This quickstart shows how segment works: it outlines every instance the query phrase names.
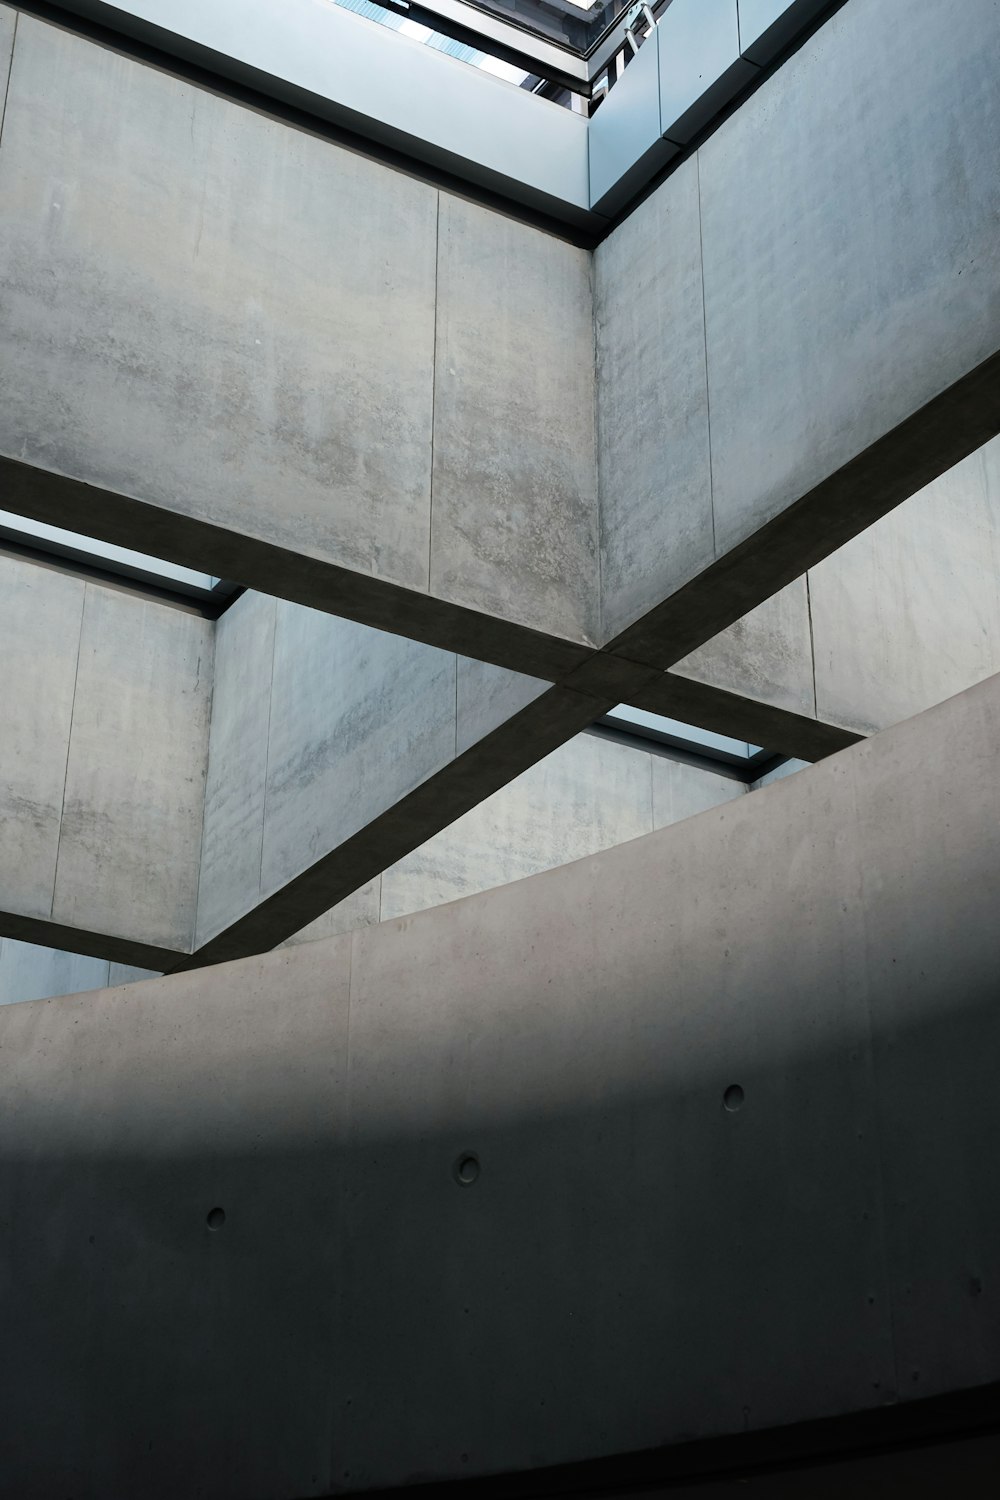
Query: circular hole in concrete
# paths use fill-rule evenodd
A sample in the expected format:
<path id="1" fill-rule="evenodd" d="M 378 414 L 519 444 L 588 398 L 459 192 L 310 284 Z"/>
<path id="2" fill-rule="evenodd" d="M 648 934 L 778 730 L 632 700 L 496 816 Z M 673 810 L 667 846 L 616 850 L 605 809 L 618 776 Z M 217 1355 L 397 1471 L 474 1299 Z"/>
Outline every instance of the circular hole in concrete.
<path id="1" fill-rule="evenodd" d="M 213 1207 L 208 1213 L 206 1221 L 208 1228 L 212 1231 L 216 1231 L 222 1228 L 225 1222 L 226 1216 L 224 1210 L 220 1207 Z"/>
<path id="2" fill-rule="evenodd" d="M 471 1185 L 477 1180 L 480 1173 L 480 1164 L 476 1154 L 465 1152 L 457 1159 L 454 1170 L 456 1181 L 461 1185 Z"/>
<path id="3" fill-rule="evenodd" d="M 725 1109 L 730 1112 L 736 1112 L 742 1108 L 745 1097 L 743 1088 L 736 1083 L 727 1087 L 724 1093 L 723 1100 Z"/>

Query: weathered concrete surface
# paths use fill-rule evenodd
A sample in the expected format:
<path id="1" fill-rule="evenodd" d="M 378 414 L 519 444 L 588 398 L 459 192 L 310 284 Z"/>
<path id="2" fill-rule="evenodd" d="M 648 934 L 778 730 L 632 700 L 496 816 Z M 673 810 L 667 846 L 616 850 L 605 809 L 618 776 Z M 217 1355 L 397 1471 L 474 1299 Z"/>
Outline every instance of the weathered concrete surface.
<path id="1" fill-rule="evenodd" d="M 13 456 L 275 544 L 418 587 L 427 586 L 436 198 L 433 189 L 34 19 L 21 17 L 12 67 L 0 163 L 4 214 L 5 451 Z M 364 255 L 333 252 L 351 243 L 369 247 Z M 155 528 L 145 550 L 158 550 Z"/>
<path id="2" fill-rule="evenodd" d="M 597 578 L 597 493 L 591 268 L 589 254 L 473 204 L 442 194 L 440 202 L 435 380 L 431 592 L 491 616 L 515 619 L 548 633 L 598 645 L 600 626 Z"/>
<path id="3" fill-rule="evenodd" d="M 713 551 L 709 422 L 706 398 L 705 342 L 699 223 L 698 163 L 687 162 L 600 247 L 595 255 L 603 639 L 612 638 L 686 580 Z"/>
<path id="4" fill-rule="evenodd" d="M 382 874 L 381 921 L 414 912 L 550 869 L 624 842 L 745 793 L 744 783 L 594 734 L 582 734 L 561 747 Z"/>
<path id="5" fill-rule="evenodd" d="M 593 718 L 600 709 L 594 700 L 318 611 L 247 592 L 220 619 L 195 952 L 199 961 L 237 956 L 272 946 L 319 918 L 322 931 L 340 930 L 344 918 L 323 915 L 379 876 L 382 870 Z"/>
<path id="6" fill-rule="evenodd" d="M 9 270 L 5 325 L 18 372 L 0 433 L 11 504 L 70 524 L 79 517 L 116 541 L 136 541 L 296 600 L 565 685 L 601 639 L 621 698 L 633 664 L 666 669 L 994 433 L 996 328 L 995 121 L 988 61 L 998 22 L 991 0 L 969 0 L 952 29 L 933 0 L 852 0 L 604 244 L 597 255 L 604 625 L 597 636 L 587 258 L 574 247 L 435 190 L 35 21 L 25 22 L 15 50 L 0 177 L 9 211 L 2 250 Z M 346 222 L 370 254 L 329 259 Z M 866 109 L 845 113 L 834 145 L 828 118 L 857 93 Z"/>
<path id="7" fill-rule="evenodd" d="M 218 619 L 215 638 L 216 681 L 213 699 L 200 870 L 196 941 L 197 945 L 258 903 L 260 895 L 264 810 L 277 600 L 248 590 Z"/>
<path id="8" fill-rule="evenodd" d="M 596 252 L 603 507 L 643 516 L 624 565 L 605 573 L 605 636 L 632 660 L 669 666 L 754 605 L 993 436 L 1000 418 L 1000 306 L 998 302 L 1000 182 L 992 168 L 1000 148 L 994 58 L 1000 45 L 1000 14 L 992 0 L 971 0 L 954 13 L 934 0 L 851 0 L 706 141 L 691 164 L 667 180 L 637 212 L 653 222 L 658 198 L 679 208 L 696 191 L 700 213 L 677 214 L 662 264 L 682 267 L 701 263 L 707 388 L 699 398 L 674 382 L 674 340 L 635 340 L 631 321 L 612 312 L 630 220 Z M 698 442 L 710 412 L 711 480 L 693 498 L 701 533 L 690 531 L 690 493 L 664 479 L 664 435 L 677 409 L 681 445 Z M 614 467 L 615 412 L 632 409 L 644 413 L 613 501 L 603 474 Z M 666 289 L 635 301 L 655 322 Z M 685 336 L 696 339 L 701 310 L 692 298 Z"/>
<path id="9" fill-rule="evenodd" d="M 10 66 L 16 25 L 16 12 L 6 5 L 0 5 L 0 125 L 2 125 Z"/>
<path id="10" fill-rule="evenodd" d="M 0 720 L 0 915 L 5 935 L 148 968 L 163 967 L 191 947 L 197 890 L 212 684 L 213 625 L 200 616 L 9 555 L 0 558 L 0 684 L 4 704 Z"/>
<path id="11" fill-rule="evenodd" d="M 423 638 L 454 648 L 471 612 L 448 601 L 468 594 L 478 610 L 502 600 L 521 667 L 537 648 L 555 674 L 586 659 L 585 642 L 597 626 L 591 297 L 588 256 L 574 246 L 463 202 L 442 196 L 439 267 L 438 192 L 428 185 L 26 16 L 19 27 L 0 162 L 4 347 L 0 441 L 13 507 L 136 545 L 276 593 L 414 634 L 417 617 L 433 615 Z M 512 513 L 478 554 L 474 536 L 503 495 Z M 473 298 L 488 272 L 493 322 L 484 327 Z M 520 503 L 537 512 L 543 497 L 555 513 L 535 514 L 530 543 L 517 523 Z M 525 308 L 532 308 L 541 336 L 530 347 L 522 340 Z M 432 449 L 440 502 L 436 545 L 431 525 Z M 443 600 L 427 596 L 429 570 L 445 582 Z M 468 424 L 473 418 L 484 451 L 477 469 Z M 512 444 L 502 421 L 517 416 L 520 442 Z M 435 408 L 435 322 L 441 347 Z"/>
<path id="12" fill-rule="evenodd" d="M 0 938 L 0 1005 L 106 988 L 110 982 L 110 966 L 108 960 L 88 957 L 68 952 L 41 947 L 7 938 Z"/>
<path id="13" fill-rule="evenodd" d="M 20 560 L 0 556 L 0 637 L 3 641 L 2 664 L 3 711 L 0 715 L 0 823 L 0 910 L 45 920 L 51 916 L 56 865 L 85 587 L 84 583 L 41 568 L 25 566 Z"/>
<path id="14" fill-rule="evenodd" d="M 345 1106 L 349 942 L 314 945 L 295 954 L 295 1004 L 289 1003 L 290 955 L 275 953 L 241 968 L 234 987 L 208 1012 L 203 1011 L 204 974 L 3 1010 L 16 1018 L 4 1028 L 3 1144 L 0 1148 L 4 1209 L 0 1230 L 4 1292 L 5 1357 L 0 1363 L 0 1390 L 23 1404 L 0 1431 L 0 1488 L 23 1497 L 227 1494 L 233 1497 L 326 1494 L 331 1487 L 332 1366 L 342 1193 L 336 1164 Z M 62 1050 L 65 1025 L 73 1032 L 72 1060 Z M 225 1225 L 213 1231 L 205 1220 L 218 1207 Z M 27 1209 L 26 1192 L 39 1194 L 35 1209 Z"/>
<path id="15" fill-rule="evenodd" d="M 1000 440 L 990 443 L 810 571 L 809 582 L 815 649 L 817 717 L 865 733 L 906 717 L 1000 670 Z"/>
<path id="16" fill-rule="evenodd" d="M 1000 681 L 994 679 L 912 721 L 752 796 L 572 865 L 441 909 L 211 972 L 0 1012 L 0 1041 L 11 1068 L 0 1130 L 11 1360 L 2 1362 L 4 1488 L 19 1495 L 168 1496 L 185 1493 L 296 1495 L 502 1471 L 869 1408 L 1000 1376 L 1000 1321 L 989 1289 L 1000 1270 L 1000 1212 L 992 1184 L 1000 1142 L 990 1073 L 997 1035 Z M 470 1187 L 455 1181 L 455 1162 L 473 1152 L 481 1171 Z M 210 1206 L 226 1210 L 224 1228 L 205 1228 Z M 725 1107 L 726 1090 L 740 1085 L 742 1108 Z"/>
<path id="17" fill-rule="evenodd" d="M 152 971 L 6 938 L 0 938 L 0 1005 L 46 998 L 130 983 L 155 976 Z"/>
<path id="18" fill-rule="evenodd" d="M 804 576 L 679 663 L 635 696 L 636 705 L 750 739 L 774 749 L 815 759 L 921 711 L 1000 670 L 1000 440 L 991 441 L 825 559 Z"/>
<path id="19" fill-rule="evenodd" d="M 195 923 L 213 677 L 213 633 L 210 621 L 181 610 L 89 585 L 85 597 L 52 910 L 54 922 L 95 932 L 106 928 L 145 946 L 183 952 L 190 946 Z"/>

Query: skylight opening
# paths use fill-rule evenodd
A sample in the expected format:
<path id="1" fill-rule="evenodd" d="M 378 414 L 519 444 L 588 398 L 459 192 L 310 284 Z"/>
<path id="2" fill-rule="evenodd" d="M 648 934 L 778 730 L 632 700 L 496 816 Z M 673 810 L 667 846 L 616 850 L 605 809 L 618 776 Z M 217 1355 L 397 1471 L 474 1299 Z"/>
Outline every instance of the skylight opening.
<path id="1" fill-rule="evenodd" d="M 240 585 L 165 560 L 6 511 L 0 511 L 0 540 L 68 561 L 82 563 L 101 571 L 155 586 L 183 596 L 221 604 L 237 592 Z"/>

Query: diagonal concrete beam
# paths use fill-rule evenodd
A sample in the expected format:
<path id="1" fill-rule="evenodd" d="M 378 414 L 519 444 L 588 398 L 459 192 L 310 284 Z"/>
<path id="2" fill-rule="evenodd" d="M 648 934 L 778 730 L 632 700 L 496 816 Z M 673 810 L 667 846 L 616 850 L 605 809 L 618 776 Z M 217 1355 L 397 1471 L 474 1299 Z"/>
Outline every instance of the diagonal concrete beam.
<path id="1" fill-rule="evenodd" d="M 0 451 L 9 506 L 238 578 L 263 590 L 573 688 L 604 687 L 615 698 L 648 682 L 994 434 L 998 423 L 996 115 L 988 59 L 1000 23 L 989 0 L 969 0 L 952 26 L 932 0 L 852 0 L 611 235 L 596 255 L 600 512 L 595 477 L 590 271 L 587 253 L 22 15 L 14 48 L 0 168 L 7 217 L 0 245 L 8 280 Z M 365 246 L 365 256 L 330 255 L 330 244 Z M 934 127 L 940 117 L 956 121 L 954 140 Z"/>
<path id="2" fill-rule="evenodd" d="M 853 0 L 616 231 L 596 254 L 598 355 L 596 448 L 590 259 L 582 251 L 32 19 L 17 18 L 0 151 L 5 332 L 0 377 L 0 472 L 4 506 L 237 578 L 277 595 L 555 684 L 520 721 L 508 776 L 615 702 L 713 698 L 717 713 L 742 712 L 744 695 L 677 669 L 691 652 L 992 434 L 1000 421 L 997 211 L 995 82 L 986 62 L 1000 22 L 988 0 L 972 0 L 948 22 L 931 0 Z M 776 703 L 773 724 L 786 736 L 819 733 L 797 709 Z M 865 101 L 832 140 L 826 124 L 839 100 Z"/>

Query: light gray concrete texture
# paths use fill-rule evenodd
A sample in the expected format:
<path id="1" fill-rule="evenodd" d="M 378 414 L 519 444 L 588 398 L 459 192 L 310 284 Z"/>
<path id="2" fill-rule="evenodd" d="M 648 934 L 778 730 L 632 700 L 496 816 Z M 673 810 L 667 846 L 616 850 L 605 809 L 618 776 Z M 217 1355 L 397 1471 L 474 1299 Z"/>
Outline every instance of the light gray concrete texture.
<path id="1" fill-rule="evenodd" d="M 999 678 L 769 789 L 558 870 L 343 938 L 120 991 L 2 1008 L 0 1038 L 12 1082 L 1 1098 L 3 1201 L 17 1209 L 1 1237 L 12 1358 L 0 1366 L 4 1411 L 3 1488 L 26 1497 L 149 1495 L 289 1496 L 500 1472 L 879 1407 L 1000 1376 L 1000 1316 L 990 1290 L 1000 1269 L 1000 1213 L 992 1182 L 1000 1143 L 991 1077 L 997 1029 L 1000 785 L 993 773 L 1000 723 Z M 455 1162 L 473 1152 L 481 1169 L 471 1186 L 455 1181 Z M 205 1225 L 211 1206 L 226 1211 L 220 1230 Z M 744 1090 L 740 1109 L 723 1102 L 733 1084 Z"/>
<path id="2" fill-rule="evenodd" d="M 611 562 L 603 581 L 604 638 L 633 660 L 670 665 L 744 611 L 734 606 L 745 588 L 767 596 L 996 434 L 999 251 L 994 231 L 1000 188 L 992 168 L 1000 142 L 993 59 L 1000 41 L 1000 19 L 992 0 L 969 0 L 952 29 L 950 13 L 932 0 L 850 0 L 596 251 L 602 527 Z M 693 298 L 684 336 L 692 341 L 678 388 L 675 338 L 635 338 L 632 321 L 613 310 L 613 287 L 627 280 L 635 219 L 657 222 L 657 201 L 689 205 L 669 237 L 657 236 L 664 262 L 682 267 L 652 290 L 641 273 L 634 316 L 655 325 L 662 305 L 690 275 L 705 296 L 705 350 L 696 352 L 701 311 Z M 711 411 L 711 477 L 664 478 L 687 445 L 702 449 Z M 691 374 L 707 354 L 707 387 L 698 398 Z M 633 441 L 621 443 L 622 412 L 635 411 Z M 673 445 L 664 434 L 673 421 L 678 433 Z"/>
<path id="3" fill-rule="evenodd" d="M 0 162 L 4 340 L 0 440 L 11 507 L 292 598 L 457 649 L 478 627 L 505 665 L 556 677 L 586 660 L 597 622 L 591 291 L 587 253 L 554 237 L 443 194 L 438 268 L 438 191 L 427 184 L 26 16 L 19 27 Z M 427 598 L 431 570 L 445 581 L 445 599 Z M 438 387 L 435 398 L 436 287 L 440 279 Z M 480 613 L 484 599 L 509 611 L 499 623 Z M 503 419 L 520 424 L 518 443 L 502 427 Z M 432 446 L 436 493 L 432 536 Z"/>
<path id="4" fill-rule="evenodd" d="M 807 573 L 725 631 L 676 664 L 670 673 L 766 702 L 794 714 L 809 717 L 816 717 L 809 597 L 810 577 Z M 866 545 L 869 533 L 864 533 L 861 538 Z"/>
<path id="5" fill-rule="evenodd" d="M 587 121 L 581 116 L 455 60 L 408 37 L 382 29 L 323 0 L 216 0 L 208 7 L 196 0 L 131 0 L 119 7 L 88 0 L 68 0 L 67 9 L 96 19 L 277 98 L 295 103 L 314 116 L 346 125 L 361 135 L 577 224 L 599 229 L 601 218 L 588 212 Z M 575 61 L 553 45 L 549 56 L 564 69 L 572 69 Z"/>
<path id="6" fill-rule="evenodd" d="M 131 595 L 18 557 L 0 556 L 0 627 L 4 644 L 0 673 L 4 705 L 0 721 L 0 908 L 5 934 L 123 962 L 159 968 L 190 948 L 197 889 L 212 685 L 213 625 L 196 614 Z"/>
<path id="7" fill-rule="evenodd" d="M 997 681 L 769 790 L 606 854 L 466 902 L 356 934 L 352 975 L 348 1275 L 343 1344 L 360 1355 L 341 1364 L 342 1474 L 358 1487 L 396 1482 L 406 1473 L 454 1478 L 852 1410 L 997 1378 L 1000 1325 L 987 1293 L 1000 1265 L 1000 1220 L 991 1183 L 998 1141 L 985 1036 L 996 1036 L 998 794 L 992 767 L 1000 722 Z M 480 1179 L 463 1189 L 449 1175 L 454 1161 L 470 1150 L 480 1158 Z M 913 1331 L 893 1332 L 910 1277 Z M 738 1082 L 746 1093 L 739 1113 L 723 1108 L 724 1090 Z M 957 1219 L 937 1214 L 937 1192 L 946 1182 Z M 919 1335 L 918 1382 L 900 1355 Z M 947 751 L 959 740 L 970 752 L 957 776 Z M 888 1114 L 898 1152 L 878 1132 Z M 918 1007 L 908 980 L 924 972 Z M 898 1239 L 913 1258 L 885 1250 Z"/>
<path id="8" fill-rule="evenodd" d="M 585 733 L 568 742 L 288 939 L 285 945 L 325 938 L 497 886 L 610 847 L 746 793 L 742 781 L 595 733 Z M 148 971 L 129 971 L 115 964 L 85 958 L 84 978 L 77 981 L 74 955 L 24 944 L 8 945 L 20 954 L 17 966 L 0 960 L 0 1002 L 22 1001 L 149 977 Z M 224 886 L 225 862 L 216 839 L 212 879 Z M 260 828 L 247 842 L 260 854 Z M 238 865 L 242 844 L 234 841 L 232 859 Z M 266 750 L 266 734 L 259 749 L 261 764 Z M 220 765 L 210 758 L 210 778 Z M 260 898 L 255 880 L 253 906 Z M 232 901 L 232 886 L 223 892 Z"/>
<path id="9" fill-rule="evenodd" d="M 247 591 L 219 621 L 196 942 L 185 968 L 267 950 L 314 922 L 320 932 L 341 931 L 357 920 L 378 920 L 379 874 L 590 722 L 602 711 L 602 701 L 325 613 Z"/>
<path id="10" fill-rule="evenodd" d="M 435 377 L 431 589 L 435 594 L 486 613 L 515 618 L 541 630 L 597 645 L 600 628 L 597 570 L 598 533 L 591 265 L 589 254 L 472 203 L 442 193 L 440 206 Z"/>
<path id="11" fill-rule="evenodd" d="M 107 960 L 37 946 L 8 938 L 0 938 L 0 1005 L 107 988 L 110 982 L 110 966 Z"/>
<path id="12" fill-rule="evenodd" d="M 437 194 L 428 186 L 29 17 L 21 17 L 10 82 L 0 168 L 4 204 L 5 444 L 8 453 L 179 513 L 418 588 L 427 587 Z M 155 523 L 146 550 L 157 550 Z"/>
<path id="13" fill-rule="evenodd" d="M 596 341 L 598 380 L 599 477 L 601 506 L 602 638 L 611 638 L 681 584 L 713 550 L 710 450 L 706 386 L 704 317 L 699 239 L 698 164 L 693 160 L 683 164 L 595 253 Z"/>
<path id="14" fill-rule="evenodd" d="M 33 1500 L 72 1493 L 78 1497 L 212 1495 L 242 1498 L 329 1494 L 336 1300 L 339 1296 L 341 1169 L 346 1074 L 349 940 L 297 951 L 293 996 L 289 954 L 268 955 L 225 975 L 229 985 L 204 1011 L 205 975 L 186 976 L 54 1002 L 4 1007 L 18 1017 L 3 1028 L 5 1079 L 0 1163 L 5 1209 L 0 1224 L 5 1337 L 0 1389 L 19 1404 L 0 1434 L 0 1489 Z M 209 1227 L 211 1210 L 222 1209 L 225 1224 Z"/>
<path id="15" fill-rule="evenodd" d="M 583 734 L 561 747 L 382 874 L 380 920 L 394 918 L 510 882 L 608 848 L 745 793 L 744 783 L 594 734 Z"/>
<path id="16" fill-rule="evenodd" d="M 155 976 L 153 971 L 0 937 L 0 1005 L 52 997 L 131 983 Z"/>
<path id="17" fill-rule="evenodd" d="M 683 660 L 632 698 L 636 705 L 723 731 L 736 730 L 775 750 L 816 759 L 843 747 L 854 738 L 889 727 L 1000 670 L 1000 440 L 991 441 L 815 566 L 807 574 Z"/>
<path id="18" fill-rule="evenodd" d="M 215 637 L 215 688 L 213 698 L 199 882 L 196 946 L 256 905 L 260 898 L 264 811 L 277 606 L 276 599 L 247 590 L 217 621 Z"/>
<path id="19" fill-rule="evenodd" d="M 0 555 L 0 638 L 3 642 L 0 675 L 4 711 L 0 714 L 0 828 L 0 911 L 45 920 L 51 915 L 85 587 L 83 582 Z"/>
<path id="20" fill-rule="evenodd" d="M 809 580 L 816 663 L 817 713 L 822 720 L 868 733 L 909 716 L 1000 670 L 1000 441 L 990 443 L 810 571 Z"/>
<path id="21" fill-rule="evenodd" d="M 211 622 L 188 612 L 88 585 L 84 605 L 52 910 L 54 922 L 91 931 L 107 930 L 149 947 L 184 952 L 190 947 L 195 923 L 213 681 L 213 630 Z"/>
<path id="22" fill-rule="evenodd" d="M 341 844 L 455 758 L 456 658 L 450 653 L 282 602 L 276 621 L 260 893 L 270 895 L 328 851 Z"/>
<path id="23" fill-rule="evenodd" d="M 799 33 L 815 22 L 830 5 L 830 0 L 737 0 L 739 25 L 740 50 L 742 55 L 758 65 L 766 65 Z"/>
<path id="24" fill-rule="evenodd" d="M 2 125 L 16 24 L 17 13 L 6 5 L 0 5 L 0 127 Z"/>
<path id="25" fill-rule="evenodd" d="M 970 0 L 955 8 L 930 0 L 851 0 L 699 151 L 716 537 L 720 552 L 727 552 L 996 353 L 1000 342 L 1000 248 L 994 228 L 1000 208 L 1000 183 L 993 169 L 1000 147 L 994 60 L 1000 48 L 1000 13 L 993 0 Z"/>

